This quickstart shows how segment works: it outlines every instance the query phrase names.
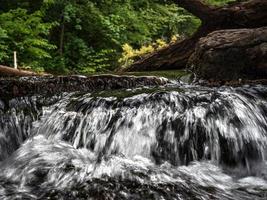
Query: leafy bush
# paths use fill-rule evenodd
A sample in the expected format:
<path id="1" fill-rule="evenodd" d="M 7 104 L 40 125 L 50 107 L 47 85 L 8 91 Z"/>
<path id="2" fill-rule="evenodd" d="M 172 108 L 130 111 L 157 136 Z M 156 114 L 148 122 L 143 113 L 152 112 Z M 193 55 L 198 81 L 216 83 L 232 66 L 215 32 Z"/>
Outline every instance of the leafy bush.
<path id="1" fill-rule="evenodd" d="M 119 60 L 119 63 L 121 63 L 122 67 L 127 67 L 132 64 L 137 60 L 141 58 L 150 53 L 152 53 L 171 44 L 172 43 L 176 42 L 179 38 L 179 35 L 175 35 L 174 37 L 173 35 L 169 43 L 162 39 L 157 39 L 156 42 L 155 42 L 151 44 L 141 46 L 139 49 L 134 49 L 131 45 L 127 44 L 127 43 L 122 46 L 122 50 L 123 50 L 121 57 Z"/>
<path id="2" fill-rule="evenodd" d="M 19 64 L 22 66 L 30 66 L 36 69 L 40 70 L 39 61 L 52 58 L 50 54 L 57 46 L 50 44 L 47 38 L 49 32 L 55 24 L 53 23 L 44 23 L 42 20 L 42 13 L 39 11 L 31 14 L 27 14 L 27 10 L 18 8 L 20 9 L 8 11 L 10 12 L 0 14 L 0 22 L 1 26 L 0 33 L 0 40 L 1 38 L 0 47 L 1 51 L 0 56 L 0 62 L 7 65 L 11 65 L 13 60 L 13 51 L 17 51 L 19 60 Z"/>

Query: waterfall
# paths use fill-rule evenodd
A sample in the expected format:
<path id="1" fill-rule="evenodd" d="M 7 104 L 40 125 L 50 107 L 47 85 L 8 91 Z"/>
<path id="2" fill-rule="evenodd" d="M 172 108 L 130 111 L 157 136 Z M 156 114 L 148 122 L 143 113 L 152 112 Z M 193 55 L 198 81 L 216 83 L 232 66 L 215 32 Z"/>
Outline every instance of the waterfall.
<path id="1" fill-rule="evenodd" d="M 35 103 L 36 99 L 34 97 L 30 98 L 26 97 L 25 98 L 13 99 L 8 102 L 0 101 L 0 160 L 4 160 L 6 158 L 21 145 L 26 138 L 28 138 L 31 133 L 32 123 L 33 121 L 37 120 L 38 110 Z"/>
<path id="2" fill-rule="evenodd" d="M 266 163 L 267 125 L 267 89 L 262 85 L 254 86 L 209 88 L 185 85 L 176 85 L 169 88 L 160 88 L 147 91 L 142 89 L 124 90 L 106 94 L 101 93 L 66 93 L 53 97 L 31 97 L 9 100 L 8 102 L 0 101 L 0 147 L 1 151 L 0 176 L 0 199 L 9 199 L 19 198 L 28 199 L 162 199 L 265 199 L 267 195 L 267 167 Z"/>

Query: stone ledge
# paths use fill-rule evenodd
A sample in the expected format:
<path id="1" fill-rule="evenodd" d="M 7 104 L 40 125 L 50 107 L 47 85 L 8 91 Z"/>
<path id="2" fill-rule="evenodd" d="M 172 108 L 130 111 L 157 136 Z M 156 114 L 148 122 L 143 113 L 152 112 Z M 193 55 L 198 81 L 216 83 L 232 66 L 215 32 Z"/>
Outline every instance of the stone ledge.
<path id="1" fill-rule="evenodd" d="M 131 88 L 143 86 L 155 86 L 164 85 L 168 83 L 168 79 L 151 76 L 135 77 L 137 76 L 127 76 L 105 75 L 98 75 L 94 76 L 87 77 L 83 76 L 61 76 L 55 77 L 51 76 L 43 77 L 32 77 L 10 78 L 0 78 L 0 97 L 3 98 L 7 97 L 11 98 L 16 97 L 36 95 L 38 94 L 45 95 L 51 95 L 64 92 L 73 92 L 77 91 L 86 92 L 90 92 L 98 90 L 107 90 L 118 89 Z"/>

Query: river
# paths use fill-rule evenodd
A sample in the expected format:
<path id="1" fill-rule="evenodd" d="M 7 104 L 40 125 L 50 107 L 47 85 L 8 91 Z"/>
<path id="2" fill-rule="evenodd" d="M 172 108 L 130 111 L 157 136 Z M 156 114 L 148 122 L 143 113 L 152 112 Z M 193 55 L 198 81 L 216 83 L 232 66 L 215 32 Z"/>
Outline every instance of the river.
<path id="1" fill-rule="evenodd" d="M 52 97 L 40 96 L 23 97 L 7 100 L 2 98 L 0 104 L 0 199 L 6 200 L 23 199 L 138 199 L 147 199 L 164 200 L 179 199 L 183 200 L 194 199 L 204 200 L 213 199 L 246 200 L 256 199 L 263 200 L 267 199 L 267 164 L 266 160 L 267 128 L 267 89 L 264 85 L 245 86 L 233 88 L 229 87 L 210 88 L 201 86 L 174 83 L 165 87 L 153 88 L 140 88 L 116 91 L 85 93 L 62 93 Z"/>

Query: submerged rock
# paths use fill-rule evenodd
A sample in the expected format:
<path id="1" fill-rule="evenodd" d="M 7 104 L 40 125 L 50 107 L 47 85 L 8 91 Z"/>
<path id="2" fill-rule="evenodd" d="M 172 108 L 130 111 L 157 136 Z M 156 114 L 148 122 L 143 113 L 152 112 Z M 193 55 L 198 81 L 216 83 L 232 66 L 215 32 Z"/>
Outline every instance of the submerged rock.
<path id="1" fill-rule="evenodd" d="M 252 29 L 237 29 L 216 31 L 201 39 L 198 43 L 196 49 L 189 62 L 198 76 L 200 78 L 206 79 L 221 80 L 227 81 L 227 80 L 252 79 L 258 79 L 267 78 L 267 26 L 262 28 Z"/>

